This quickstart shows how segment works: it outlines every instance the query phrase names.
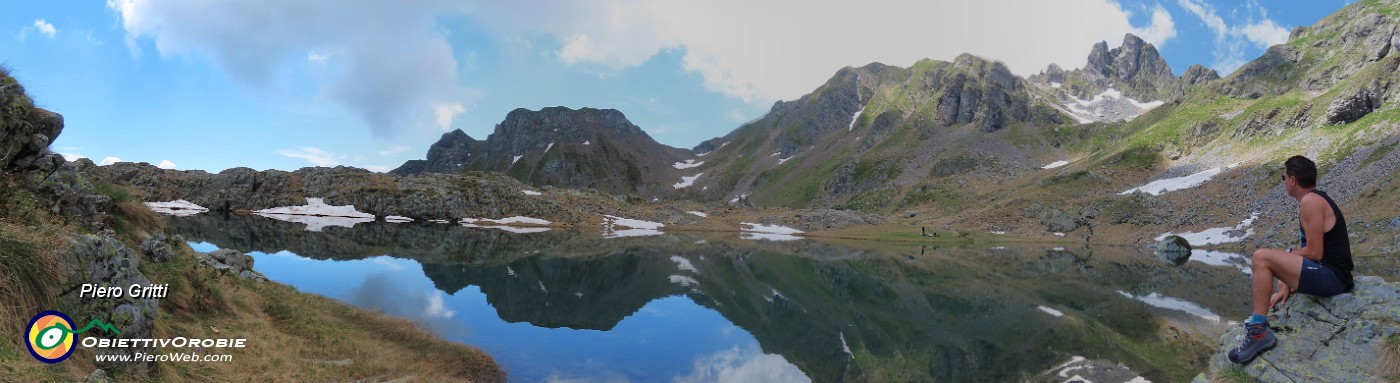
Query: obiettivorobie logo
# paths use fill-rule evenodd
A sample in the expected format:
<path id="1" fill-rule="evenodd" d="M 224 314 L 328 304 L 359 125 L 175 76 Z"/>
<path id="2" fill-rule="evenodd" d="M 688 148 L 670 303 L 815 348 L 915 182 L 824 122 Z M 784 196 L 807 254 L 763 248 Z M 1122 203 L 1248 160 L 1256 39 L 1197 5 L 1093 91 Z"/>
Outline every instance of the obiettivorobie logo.
<path id="1" fill-rule="evenodd" d="M 74 330 L 74 324 L 70 317 L 60 311 L 51 310 L 40 313 L 32 318 L 26 332 L 26 345 L 29 351 L 37 360 L 50 364 L 58 363 L 68 358 L 74 352 L 75 334 L 83 333 L 96 327 L 114 335 L 120 335 L 120 331 L 99 319 L 93 319 L 83 328 L 79 330 Z"/>
<path id="2" fill-rule="evenodd" d="M 72 319 L 60 311 L 49 310 L 40 313 L 31 320 L 25 333 L 26 347 L 37 360 L 50 364 L 58 363 L 69 358 L 77 347 L 103 349 L 125 349 L 129 351 L 98 351 L 96 357 L 98 362 L 225 362 L 233 360 L 230 354 L 198 354 L 186 352 L 174 352 L 155 354 L 149 352 L 148 348 L 209 349 L 244 348 L 247 340 L 243 338 L 188 338 L 184 337 L 166 338 L 108 338 L 85 336 L 78 342 L 76 335 L 98 328 L 108 335 L 120 336 L 123 332 L 99 319 L 92 319 L 85 327 L 76 330 Z"/>

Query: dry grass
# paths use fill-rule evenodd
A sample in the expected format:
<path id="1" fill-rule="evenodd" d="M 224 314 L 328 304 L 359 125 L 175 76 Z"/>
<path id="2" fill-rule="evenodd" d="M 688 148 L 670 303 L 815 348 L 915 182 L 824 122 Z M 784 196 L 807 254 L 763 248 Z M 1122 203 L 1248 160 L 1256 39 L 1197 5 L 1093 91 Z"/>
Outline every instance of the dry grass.
<path id="1" fill-rule="evenodd" d="M 1380 346 L 1381 347 L 1377 371 L 1378 375 L 1387 381 L 1394 382 L 1400 381 L 1400 334 L 1393 334 L 1384 338 Z"/>

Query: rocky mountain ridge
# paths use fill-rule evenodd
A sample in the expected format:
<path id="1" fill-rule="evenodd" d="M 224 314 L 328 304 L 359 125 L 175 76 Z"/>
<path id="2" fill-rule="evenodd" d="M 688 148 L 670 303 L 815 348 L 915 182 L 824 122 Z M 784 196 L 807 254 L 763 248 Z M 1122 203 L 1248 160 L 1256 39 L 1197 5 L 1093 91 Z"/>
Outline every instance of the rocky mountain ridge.
<path id="1" fill-rule="evenodd" d="M 458 130 L 444 134 L 440 140 L 432 145 L 425 160 L 411 160 L 389 173 L 401 176 L 428 173 L 456 173 L 464 171 L 489 171 L 503 173 L 531 185 L 582 189 L 587 188 L 618 194 L 634 195 L 650 198 L 668 194 L 675 179 L 673 164 L 691 157 L 687 151 L 659 144 L 617 110 L 584 108 L 576 110 L 563 107 L 552 107 L 534 111 L 520 108 L 510 112 L 487 139 L 478 141 Z"/>

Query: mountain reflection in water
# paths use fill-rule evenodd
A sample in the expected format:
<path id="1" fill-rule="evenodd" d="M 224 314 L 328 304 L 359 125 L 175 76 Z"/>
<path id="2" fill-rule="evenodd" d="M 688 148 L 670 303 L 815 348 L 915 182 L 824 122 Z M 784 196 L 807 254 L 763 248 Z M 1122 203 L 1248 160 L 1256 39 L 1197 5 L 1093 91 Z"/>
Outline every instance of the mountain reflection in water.
<path id="1" fill-rule="evenodd" d="M 348 303 L 415 320 L 444 337 L 480 347 L 500 361 L 514 381 L 580 380 L 675 381 L 1064 381 L 1050 370 L 1077 357 L 1125 364 L 1132 374 L 1154 381 L 1186 381 L 1202 370 L 1224 319 L 1246 315 L 1248 278 L 1237 266 L 1192 262 L 1174 268 L 1137 249 L 1114 247 L 1060 250 L 1059 245 L 950 249 L 829 244 L 814 240 L 783 242 L 740 240 L 738 234 L 686 233 L 634 238 L 609 238 L 566 230 L 521 234 L 443 224 L 363 224 L 307 233 L 302 225 L 257 217 L 206 215 L 170 219 L 170 231 L 190 241 L 255 253 L 255 267 L 273 280 Z"/>

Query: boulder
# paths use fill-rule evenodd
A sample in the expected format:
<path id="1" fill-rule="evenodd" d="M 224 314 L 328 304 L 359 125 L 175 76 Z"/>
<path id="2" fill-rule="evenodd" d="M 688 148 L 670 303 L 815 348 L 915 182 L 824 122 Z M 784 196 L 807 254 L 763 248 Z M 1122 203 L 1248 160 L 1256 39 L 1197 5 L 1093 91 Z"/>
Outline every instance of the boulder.
<path id="1" fill-rule="evenodd" d="M 150 236 L 139 245 L 141 250 L 152 262 L 164 262 L 173 257 L 173 252 L 170 247 L 164 234 L 157 233 L 157 234 Z"/>
<path id="2" fill-rule="evenodd" d="M 1400 328 L 1400 283 L 1387 283 L 1382 278 L 1373 276 L 1357 276 L 1354 291 L 1327 298 L 1321 298 L 1295 293 L 1280 311 L 1270 315 L 1270 324 L 1275 330 L 1278 342 L 1274 348 L 1261 354 L 1247 366 L 1228 362 L 1227 353 L 1236 346 L 1243 331 L 1242 326 L 1234 326 L 1220 338 L 1221 346 L 1210 362 L 1209 375 L 1219 377 L 1228 373 L 1234 375 L 1242 373 L 1260 382 L 1384 382 L 1388 380 L 1382 360 L 1394 360 Z"/>
<path id="3" fill-rule="evenodd" d="M 1350 123 L 1363 117 L 1381 106 L 1381 102 L 1380 98 L 1376 93 L 1369 89 L 1363 89 L 1349 96 L 1341 97 L 1337 99 L 1329 106 L 1325 119 L 1326 123 L 1330 125 Z"/>
<path id="4" fill-rule="evenodd" d="M 89 283 L 105 287 L 118 287 L 125 289 L 132 285 L 150 286 L 151 281 L 139 271 L 139 257 L 115 238 L 96 235 L 72 235 L 69 240 L 72 252 L 73 278 L 71 285 L 76 286 Z M 151 338 L 159 299 L 149 298 L 136 299 L 127 294 L 120 298 L 84 298 L 74 293 L 62 296 L 60 303 L 62 311 L 75 314 L 74 321 L 84 324 L 93 319 L 100 319 L 112 325 L 121 332 L 120 337 L 136 339 Z M 151 347 L 100 349 L 105 353 L 116 355 L 136 353 L 151 353 Z M 101 368 L 126 368 L 134 363 L 99 363 Z M 94 336 L 109 336 L 105 334 L 93 333 Z"/>
<path id="5" fill-rule="evenodd" d="M 1192 251 L 1190 244 L 1187 240 L 1179 236 L 1171 235 L 1156 243 L 1154 249 L 1156 256 L 1161 260 L 1169 264 L 1177 266 L 1184 264 L 1188 261 Z"/>
<path id="6" fill-rule="evenodd" d="M 259 281 L 267 281 L 265 276 L 253 270 L 254 258 L 242 252 L 231 249 L 220 249 L 207 253 L 201 253 L 196 257 L 200 262 L 217 270 L 247 279 L 251 279 Z"/>

